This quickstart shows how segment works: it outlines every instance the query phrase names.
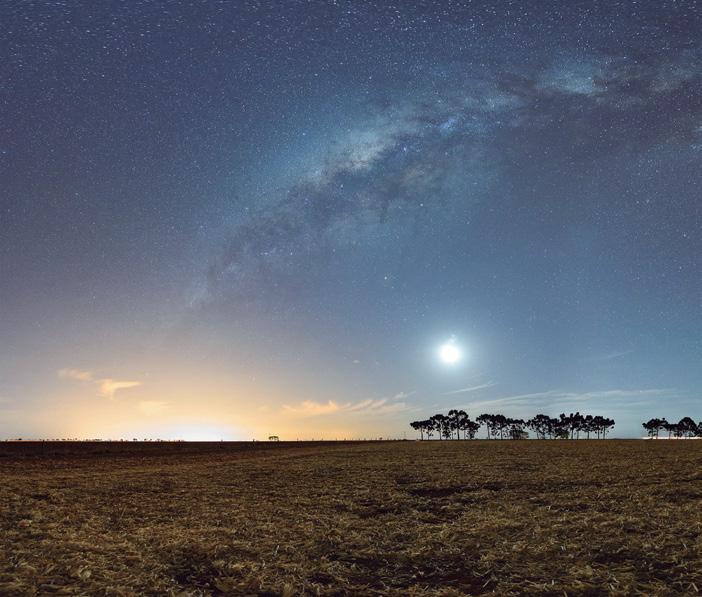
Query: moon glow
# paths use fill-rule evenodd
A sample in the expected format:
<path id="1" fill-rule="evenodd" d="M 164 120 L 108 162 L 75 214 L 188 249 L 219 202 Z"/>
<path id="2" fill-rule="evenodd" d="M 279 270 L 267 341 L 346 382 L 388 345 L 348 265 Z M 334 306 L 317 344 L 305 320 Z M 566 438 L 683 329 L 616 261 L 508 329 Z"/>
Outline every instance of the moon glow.
<path id="1" fill-rule="evenodd" d="M 439 357 L 442 362 L 448 365 L 453 365 L 459 362 L 462 356 L 461 350 L 453 341 L 449 341 L 441 346 L 439 349 Z"/>

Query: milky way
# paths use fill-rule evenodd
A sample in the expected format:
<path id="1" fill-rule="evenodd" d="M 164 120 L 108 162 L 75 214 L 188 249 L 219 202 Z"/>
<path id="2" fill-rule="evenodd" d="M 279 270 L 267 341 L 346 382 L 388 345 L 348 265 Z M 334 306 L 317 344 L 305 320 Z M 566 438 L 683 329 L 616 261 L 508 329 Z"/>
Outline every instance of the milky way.
<path id="1" fill-rule="evenodd" d="M 323 151 L 315 168 L 299 173 L 299 181 L 284 191 L 260 212 L 249 216 L 233 233 L 224 251 L 210 269 L 212 283 L 232 275 L 236 284 L 246 285 L 245 275 L 268 270 L 264 263 L 276 269 L 306 264 L 312 250 L 327 250 L 350 237 L 356 242 L 394 218 L 440 218 L 441 212 L 483 200 L 492 192 L 515 195 L 514 180 L 557 167 L 560 178 L 583 177 L 602 156 L 636 158 L 663 145 L 667 151 L 692 152 L 693 160 L 702 140 L 702 75 L 698 67 L 701 57 L 699 51 L 686 51 L 671 57 L 610 55 L 588 60 L 567 60 L 530 72 L 513 65 L 493 66 L 489 75 L 473 72 L 470 64 L 454 65 L 435 80 L 432 72 L 416 76 L 406 90 L 396 90 L 381 106 L 369 104 L 369 115 L 353 129 L 340 132 Z M 580 189 L 564 189 L 563 203 L 573 202 Z M 402 226 L 403 232 L 411 234 L 412 226 Z M 595 217 L 610 217 L 605 212 Z"/>

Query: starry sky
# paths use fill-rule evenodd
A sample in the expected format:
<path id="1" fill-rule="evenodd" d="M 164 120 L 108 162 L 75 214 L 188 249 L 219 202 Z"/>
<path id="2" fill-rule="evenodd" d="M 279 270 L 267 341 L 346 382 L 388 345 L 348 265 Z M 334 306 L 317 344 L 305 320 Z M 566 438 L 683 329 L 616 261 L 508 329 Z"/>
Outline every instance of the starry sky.
<path id="1" fill-rule="evenodd" d="M 519 417 L 577 411 L 613 417 L 617 437 L 642 436 L 641 422 L 654 416 L 702 418 L 702 4 L 682 1 L 444 1 L 388 2 L 342 1 L 8 1 L 0 11 L 0 437 L 148 437 L 206 439 L 388 437 L 415 437 L 407 422 L 456 407 Z M 437 360 L 437 348 L 451 339 L 464 357 L 452 366 Z"/>

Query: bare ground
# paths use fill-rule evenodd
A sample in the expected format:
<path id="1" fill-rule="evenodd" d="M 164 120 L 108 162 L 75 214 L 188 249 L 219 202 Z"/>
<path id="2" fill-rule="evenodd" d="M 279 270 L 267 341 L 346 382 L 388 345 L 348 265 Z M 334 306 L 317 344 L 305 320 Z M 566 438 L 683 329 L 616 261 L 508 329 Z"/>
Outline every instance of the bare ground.
<path id="1" fill-rule="evenodd" d="M 475 441 L 288 444 L 92 444 L 0 445 L 0 595 L 27 595 L 53 593 L 87 595 L 181 594 L 280 595 L 519 595 L 649 595 L 698 594 L 702 587 L 702 442 L 606 441 Z"/>

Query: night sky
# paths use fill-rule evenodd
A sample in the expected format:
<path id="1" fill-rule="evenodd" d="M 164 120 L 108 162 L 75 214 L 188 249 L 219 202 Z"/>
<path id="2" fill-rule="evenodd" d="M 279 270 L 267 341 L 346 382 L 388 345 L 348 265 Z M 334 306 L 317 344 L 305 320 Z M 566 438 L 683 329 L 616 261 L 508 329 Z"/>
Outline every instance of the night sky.
<path id="1" fill-rule="evenodd" d="M 695 2 L 451 2 L 42 2 L 9 0 L 0 10 L 0 437 L 162 437 L 198 439 L 389 437 L 415 437 L 407 422 L 455 407 L 519 417 L 579 410 L 616 419 L 615 437 L 641 436 L 641 422 L 654 416 L 702 418 L 702 5 Z M 458 363 L 442 363 L 437 350 L 450 341 L 462 352 Z"/>

